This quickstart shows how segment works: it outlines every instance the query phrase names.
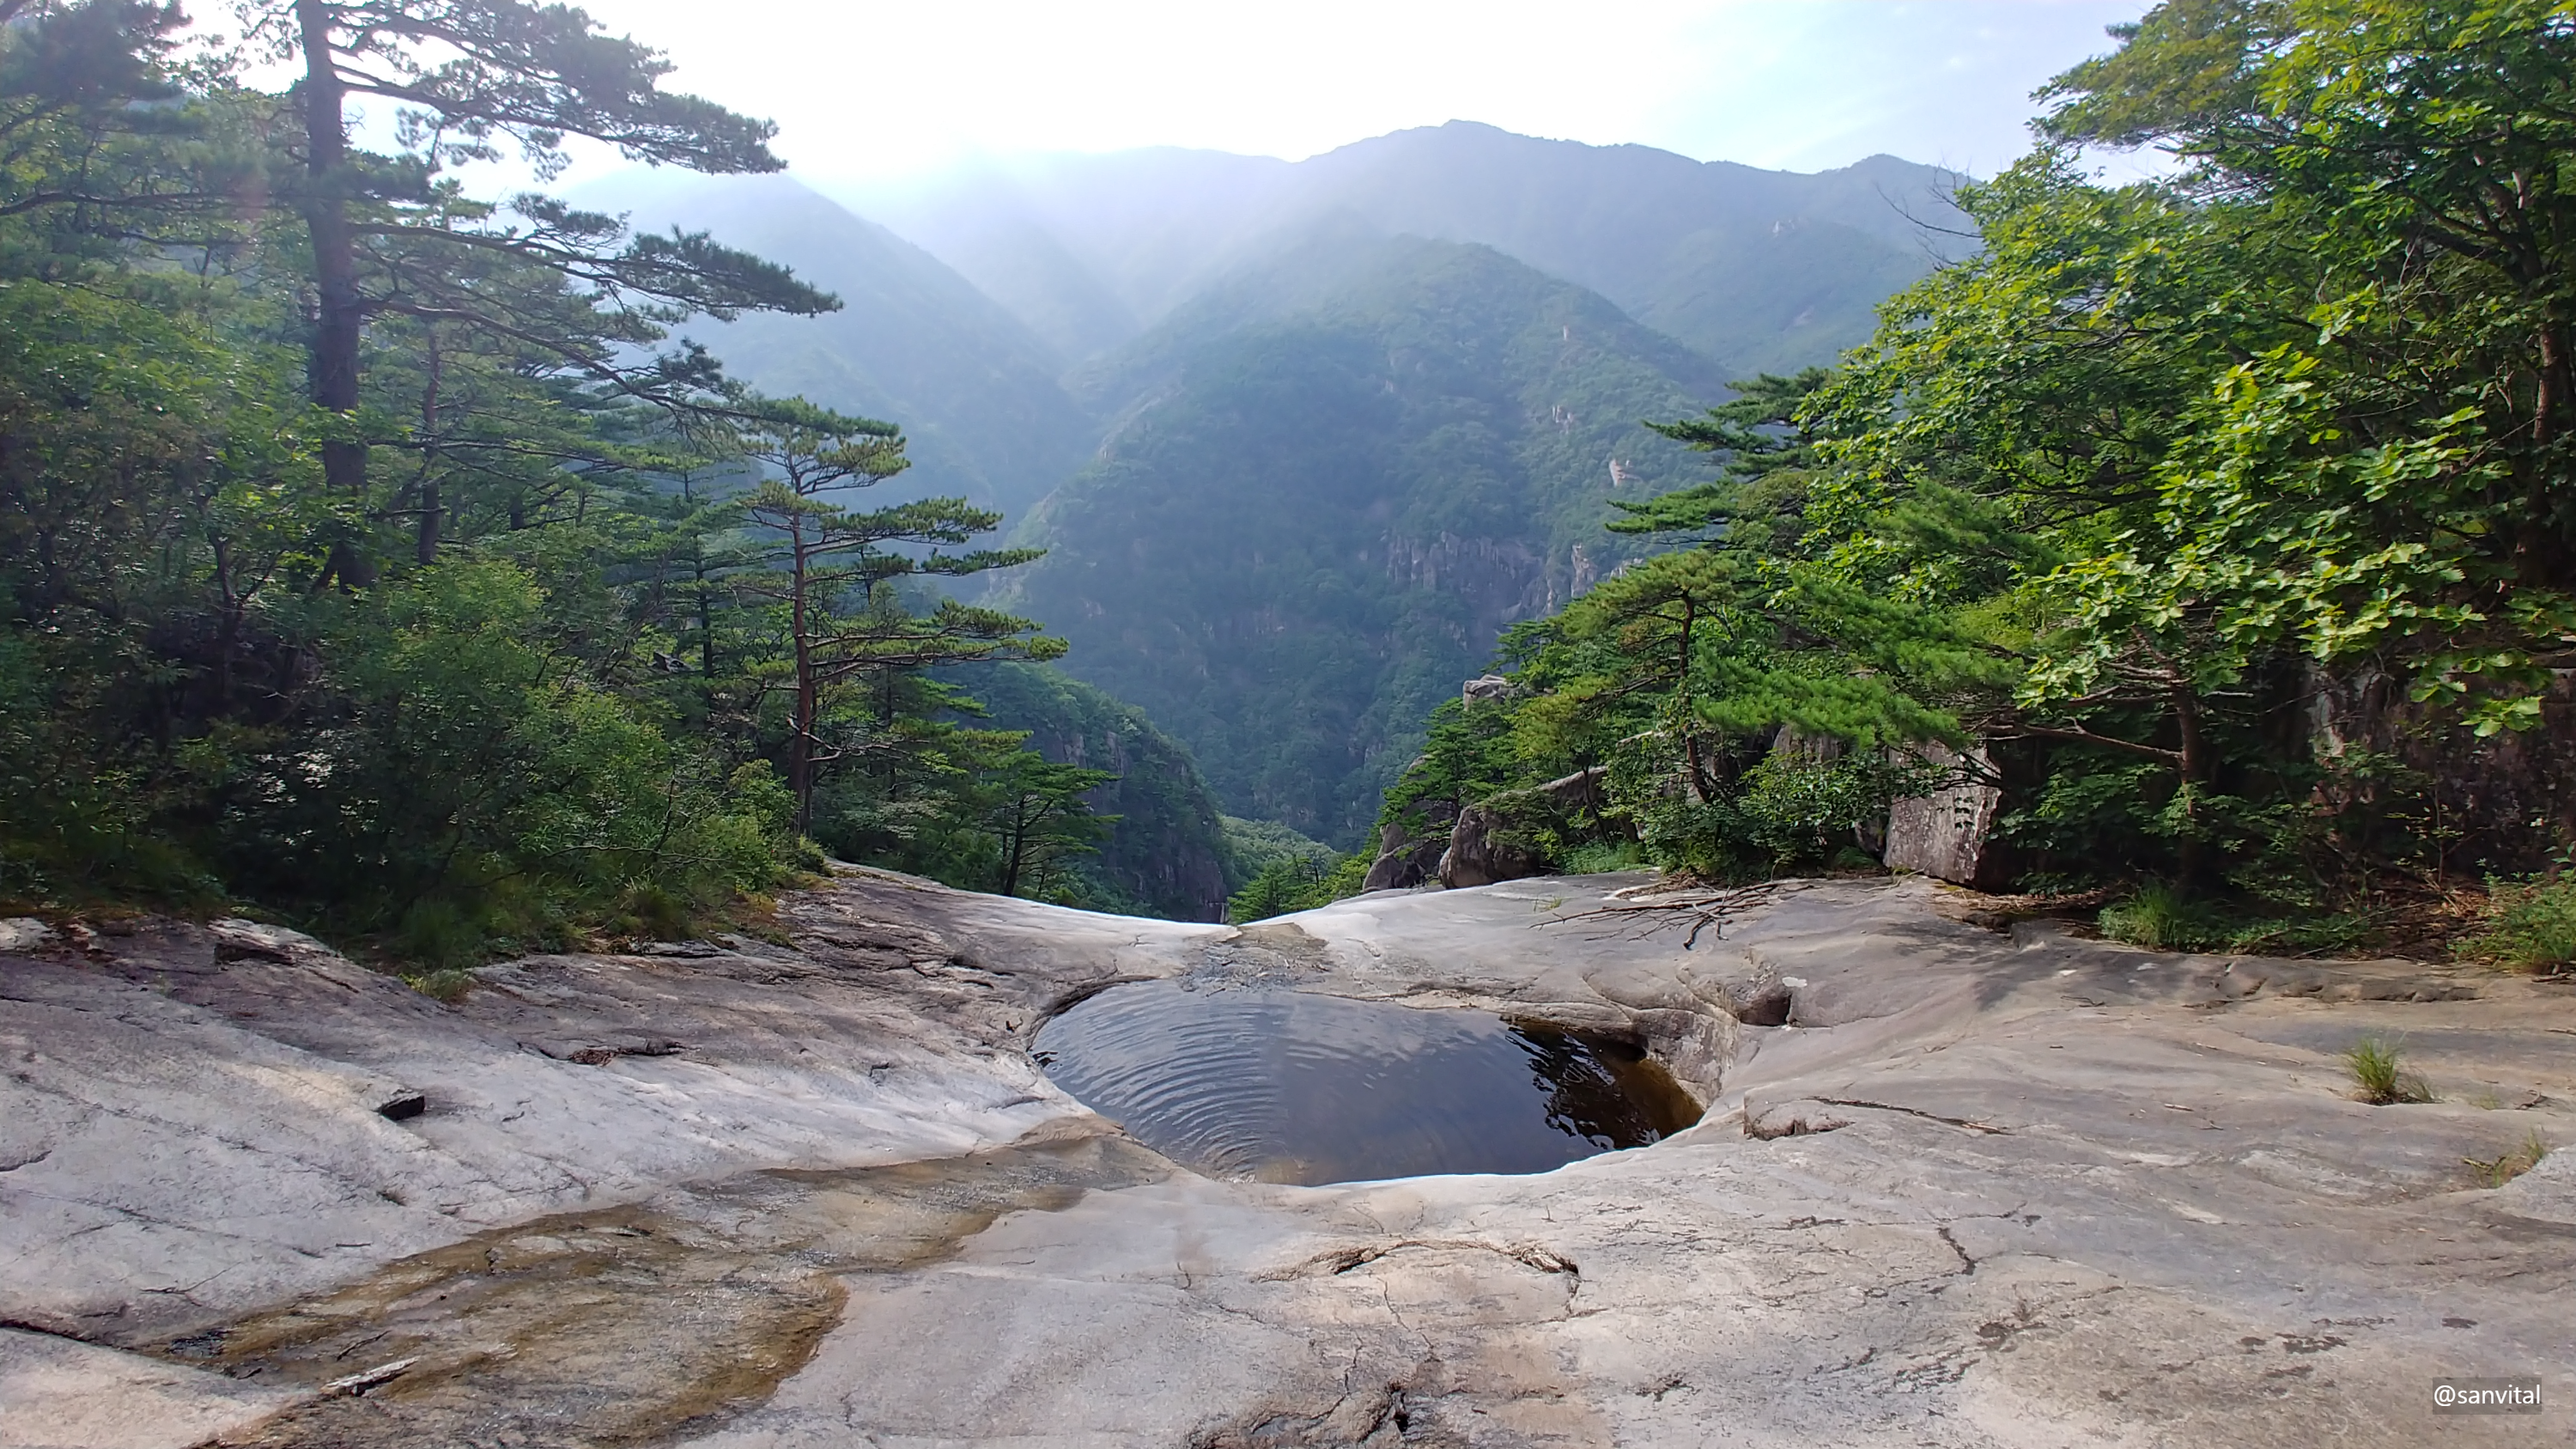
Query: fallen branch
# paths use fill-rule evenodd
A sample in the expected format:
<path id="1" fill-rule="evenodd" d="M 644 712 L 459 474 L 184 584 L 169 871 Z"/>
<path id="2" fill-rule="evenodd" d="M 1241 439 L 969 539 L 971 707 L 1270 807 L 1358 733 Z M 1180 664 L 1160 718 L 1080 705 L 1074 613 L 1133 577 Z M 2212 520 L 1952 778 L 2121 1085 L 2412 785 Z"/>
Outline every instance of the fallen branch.
<path id="1" fill-rule="evenodd" d="M 1625 901 L 1535 923 L 1540 927 L 1598 918 L 1637 924 L 1631 939 L 1641 939 L 1661 931 L 1687 926 L 1683 949 L 1691 949 L 1702 931 L 1715 928 L 1721 938 L 1725 919 L 1769 902 L 1784 882 L 1768 881 L 1715 894 L 1671 900 Z"/>
<path id="2" fill-rule="evenodd" d="M 359 1396 L 400 1376 L 421 1361 L 415 1356 L 392 1361 L 327 1383 L 323 1390 L 324 1394 Z"/>

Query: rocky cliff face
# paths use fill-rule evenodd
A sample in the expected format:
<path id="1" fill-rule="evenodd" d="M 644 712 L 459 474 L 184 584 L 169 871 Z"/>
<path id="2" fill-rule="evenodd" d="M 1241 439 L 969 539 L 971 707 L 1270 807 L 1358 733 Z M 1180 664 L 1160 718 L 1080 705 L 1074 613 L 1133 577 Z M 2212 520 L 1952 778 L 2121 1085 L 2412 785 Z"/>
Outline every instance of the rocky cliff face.
<path id="1" fill-rule="evenodd" d="M 1463 605 L 1461 642 L 1494 638 L 1509 625 L 1551 611 L 1562 588 L 1561 578 L 1552 583 L 1548 564 L 1526 540 L 1515 538 L 1466 538 L 1445 532 L 1424 540 L 1393 535 L 1385 543 L 1387 576 L 1396 589 L 1442 594 Z"/>
<path id="2" fill-rule="evenodd" d="M 2576 837 L 2576 670 L 2561 669 L 2530 728 L 2480 737 L 2465 727 L 2429 728 L 2427 712 L 2407 699 L 2396 681 L 2378 672 L 2338 678 L 2319 673 L 2310 679 L 2309 734 L 2318 758 L 2329 770 L 2370 757 L 2396 762 L 2424 779 L 2431 818 L 2398 822 L 2376 809 L 2381 789 L 2367 772 L 2330 775 L 2323 787 L 2339 806 L 2352 807 L 2353 829 L 2407 833 L 2449 869 L 2504 874 L 2538 871 L 2552 866 L 2557 842 Z M 2361 849 L 2388 843 L 2355 839 L 2348 845 Z"/>

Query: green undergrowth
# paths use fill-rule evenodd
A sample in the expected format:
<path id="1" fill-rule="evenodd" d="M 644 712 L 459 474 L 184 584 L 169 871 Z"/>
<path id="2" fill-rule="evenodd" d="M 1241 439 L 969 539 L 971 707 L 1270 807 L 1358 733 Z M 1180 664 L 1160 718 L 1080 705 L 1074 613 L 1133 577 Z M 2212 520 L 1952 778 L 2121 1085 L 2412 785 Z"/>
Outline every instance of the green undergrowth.
<path id="1" fill-rule="evenodd" d="M 2293 956 L 2346 954 L 2367 944 L 2372 933 L 2368 919 L 2353 912 L 2331 912 L 2281 916 L 2222 899 L 2188 896 L 2163 884 L 2149 884 L 2127 899 L 2102 908 L 2098 921 L 2104 936 L 2151 949 Z"/>
<path id="2" fill-rule="evenodd" d="M 393 933 L 333 941 L 341 949 L 395 975 L 423 995 L 449 1005 L 463 998 L 474 984 L 473 967 L 531 952 L 613 951 L 643 942 L 696 940 L 732 933 L 787 947 L 793 941 L 777 919 L 775 896 L 768 891 L 745 891 L 719 902 L 693 901 L 645 883 L 621 893 L 612 908 L 585 921 L 555 920 L 538 930 L 517 922 L 517 935 L 502 929 L 512 923 L 470 917 L 445 901 L 425 902 L 408 911 Z M 808 889 L 824 883 L 821 858 L 803 842 L 797 865 L 777 877 L 777 889 Z M 814 869 L 803 869 L 809 855 Z"/>
<path id="3" fill-rule="evenodd" d="M 2576 880 L 2563 879 L 2495 883 L 2490 886 L 2487 927 L 2462 941 L 2458 950 L 2464 956 L 2526 971 L 2557 972 L 2576 964 Z"/>
<path id="4" fill-rule="evenodd" d="M 1561 856 L 1558 865 L 1563 873 L 1571 875 L 1598 874 L 1642 869 L 1650 866 L 1644 848 L 1636 842 L 1620 840 L 1578 845 Z"/>

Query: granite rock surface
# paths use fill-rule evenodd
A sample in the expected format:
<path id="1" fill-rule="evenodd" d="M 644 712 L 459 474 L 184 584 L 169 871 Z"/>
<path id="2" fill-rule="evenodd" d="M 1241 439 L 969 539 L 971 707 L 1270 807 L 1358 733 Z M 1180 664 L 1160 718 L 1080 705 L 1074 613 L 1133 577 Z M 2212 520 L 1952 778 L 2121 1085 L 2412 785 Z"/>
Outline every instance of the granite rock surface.
<path id="1" fill-rule="evenodd" d="M 0 1444 L 556 1445 L 657 1442 L 740 1449 L 954 1445 L 2367 1445 L 2568 1443 L 2576 1420 L 2576 989 L 2472 969 L 2144 953 L 2029 922 L 2004 932 L 1966 923 L 1925 880 L 1801 882 L 1734 896 L 1650 895 L 1633 875 L 1377 894 L 1242 930 L 1090 915 L 855 870 L 781 905 L 777 934 L 492 965 L 457 1002 L 437 1003 L 292 933 L 241 921 L 0 930 Z M 1156 1158 L 1048 1083 L 1026 1052 L 1046 1016 L 1117 982 L 1190 974 L 1504 1014 L 1624 1036 L 1651 1050 L 1709 1109 L 1690 1132 L 1532 1177 L 1459 1176 L 1308 1188 L 1206 1179 Z M 2438 1100 L 2383 1108 L 2352 1101 L 2338 1054 L 2365 1033 L 2397 1039 Z M 2435 1416 L 2430 1388 L 2438 1375 L 2542 1375 L 2540 1416 Z M 2571 1147 L 2503 1186 L 2483 1167 L 2533 1142 Z"/>

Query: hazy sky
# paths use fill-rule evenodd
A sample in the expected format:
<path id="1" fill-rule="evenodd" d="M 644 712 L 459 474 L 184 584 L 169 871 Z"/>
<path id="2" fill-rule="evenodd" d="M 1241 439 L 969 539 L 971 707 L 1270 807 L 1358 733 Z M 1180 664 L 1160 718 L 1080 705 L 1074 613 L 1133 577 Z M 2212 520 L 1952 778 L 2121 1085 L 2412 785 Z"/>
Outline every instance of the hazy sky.
<path id="1" fill-rule="evenodd" d="M 1386 131 L 1462 118 L 1550 138 L 1651 144 L 1691 156 L 1802 170 L 1831 168 L 1879 151 L 1988 174 L 2024 149 L 2029 91 L 2065 66 L 2110 47 L 2102 27 L 2144 13 L 2138 0 L 1393 0 L 1080 0 L 1030 3 L 972 0 L 586 0 L 605 25 L 667 51 L 680 67 L 672 83 L 780 124 L 779 150 L 809 179 L 827 184 L 921 171 L 963 156 L 1169 144 L 1298 158 Z"/>

